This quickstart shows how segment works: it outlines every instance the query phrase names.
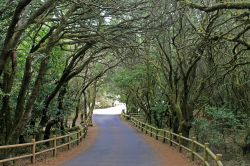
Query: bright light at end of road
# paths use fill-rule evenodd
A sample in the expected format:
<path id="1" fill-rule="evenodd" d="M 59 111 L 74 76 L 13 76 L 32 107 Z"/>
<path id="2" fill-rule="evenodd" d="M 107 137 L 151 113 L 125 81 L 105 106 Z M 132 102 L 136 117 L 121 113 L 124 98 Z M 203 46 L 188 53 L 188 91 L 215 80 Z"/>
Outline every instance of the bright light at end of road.
<path id="1" fill-rule="evenodd" d="M 96 109 L 94 110 L 94 114 L 109 115 L 117 115 L 122 113 L 122 111 L 123 109 L 126 113 L 126 108 L 125 104 L 121 103 L 117 105 L 116 106 L 104 109 Z"/>

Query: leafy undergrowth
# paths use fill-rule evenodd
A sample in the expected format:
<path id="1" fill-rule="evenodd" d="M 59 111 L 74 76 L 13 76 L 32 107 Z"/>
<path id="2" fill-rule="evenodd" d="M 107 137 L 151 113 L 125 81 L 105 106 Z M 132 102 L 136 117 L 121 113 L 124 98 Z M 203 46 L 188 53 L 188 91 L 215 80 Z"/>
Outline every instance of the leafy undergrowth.
<path id="1" fill-rule="evenodd" d="M 245 115 L 239 115 L 237 116 L 231 112 L 223 108 L 215 108 L 211 107 L 207 108 L 202 117 L 197 118 L 194 122 L 194 126 L 192 129 L 191 135 L 197 136 L 198 141 L 203 143 L 210 142 L 210 147 L 215 153 L 219 153 L 223 154 L 223 161 L 224 165 L 229 166 L 250 166 L 250 154 L 243 154 L 242 148 L 246 146 L 246 145 L 250 143 L 248 129 L 248 120 Z"/>

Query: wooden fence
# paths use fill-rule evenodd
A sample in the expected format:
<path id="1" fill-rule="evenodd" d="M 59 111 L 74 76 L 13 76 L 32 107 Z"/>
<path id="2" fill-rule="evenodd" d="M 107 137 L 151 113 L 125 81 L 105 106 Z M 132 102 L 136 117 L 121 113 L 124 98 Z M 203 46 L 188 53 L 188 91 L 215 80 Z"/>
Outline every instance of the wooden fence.
<path id="1" fill-rule="evenodd" d="M 16 148 L 28 148 L 30 149 L 28 154 L 20 154 L 14 157 L 5 158 L 0 160 L 0 164 L 7 162 L 14 161 L 20 159 L 30 158 L 31 159 L 31 163 L 35 163 L 36 157 L 38 155 L 48 152 L 53 152 L 53 156 L 56 157 L 57 153 L 57 149 L 62 147 L 67 146 L 68 150 L 69 150 L 72 144 L 76 143 L 78 146 L 80 142 L 81 142 L 83 138 L 85 138 L 87 133 L 88 127 L 88 125 L 79 128 L 78 131 L 75 131 L 62 136 L 58 136 L 54 135 L 52 138 L 44 140 L 38 141 L 37 142 L 34 138 L 30 143 L 18 144 L 12 145 L 0 146 L 0 151 L 10 151 L 15 149 Z M 46 145 L 45 147 L 47 148 L 40 150 L 39 145 Z"/>
<path id="2" fill-rule="evenodd" d="M 183 149 L 187 151 L 190 155 L 190 156 L 193 162 L 196 156 L 203 164 L 205 166 L 212 166 L 214 165 L 219 166 L 223 166 L 222 161 L 221 163 L 222 154 L 214 154 L 210 148 L 209 147 L 209 143 L 202 144 L 197 141 L 195 137 L 189 138 L 182 136 L 182 133 L 177 134 L 172 132 L 173 131 L 169 130 L 160 129 L 146 123 L 142 122 L 139 115 L 133 114 L 128 115 L 122 114 L 122 116 L 128 120 L 130 120 L 133 125 L 142 132 L 145 132 L 145 134 L 149 134 L 151 137 L 155 137 L 156 140 L 162 140 L 164 144 L 165 143 L 168 142 L 170 146 L 176 145 L 175 146 L 177 147 L 179 152 L 182 152 Z"/>

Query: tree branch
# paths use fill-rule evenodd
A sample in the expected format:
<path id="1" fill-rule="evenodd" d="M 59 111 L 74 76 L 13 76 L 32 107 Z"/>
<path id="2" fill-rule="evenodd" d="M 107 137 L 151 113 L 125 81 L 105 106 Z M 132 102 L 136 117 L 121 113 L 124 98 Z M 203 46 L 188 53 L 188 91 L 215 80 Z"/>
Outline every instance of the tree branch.
<path id="1" fill-rule="evenodd" d="M 228 2 L 218 3 L 214 5 L 209 7 L 207 6 L 202 6 L 198 4 L 190 2 L 191 1 L 185 0 L 178 0 L 191 8 L 198 9 L 202 11 L 208 12 L 212 12 L 217 10 L 226 9 L 232 9 L 236 10 L 241 9 L 250 9 L 250 2 Z"/>

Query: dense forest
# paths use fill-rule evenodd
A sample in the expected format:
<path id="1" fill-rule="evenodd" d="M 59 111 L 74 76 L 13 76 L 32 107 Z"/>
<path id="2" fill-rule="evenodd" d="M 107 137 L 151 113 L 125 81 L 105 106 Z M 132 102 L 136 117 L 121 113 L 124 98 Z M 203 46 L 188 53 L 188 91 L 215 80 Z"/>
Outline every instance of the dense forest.
<path id="1" fill-rule="evenodd" d="M 170 128 L 177 133 L 181 132 L 186 137 L 196 136 L 200 142 L 209 142 L 214 150 L 223 154 L 226 165 L 249 165 L 250 141 L 250 5 L 249 0 L 112 0 L 0 0 L 0 145 L 6 145 L 27 142 L 32 138 L 41 139 L 50 138 L 52 130 L 58 134 L 64 134 L 68 128 L 76 126 L 76 120 L 80 118 L 82 123 L 92 116 L 97 94 L 105 91 L 114 96 L 120 95 L 120 100 L 126 104 L 128 112 L 142 112 L 147 122 L 161 128 Z"/>

